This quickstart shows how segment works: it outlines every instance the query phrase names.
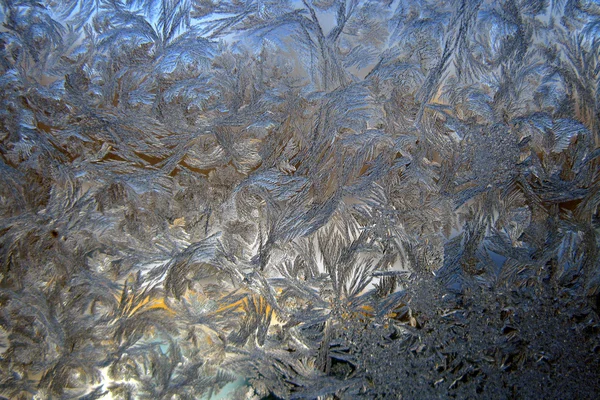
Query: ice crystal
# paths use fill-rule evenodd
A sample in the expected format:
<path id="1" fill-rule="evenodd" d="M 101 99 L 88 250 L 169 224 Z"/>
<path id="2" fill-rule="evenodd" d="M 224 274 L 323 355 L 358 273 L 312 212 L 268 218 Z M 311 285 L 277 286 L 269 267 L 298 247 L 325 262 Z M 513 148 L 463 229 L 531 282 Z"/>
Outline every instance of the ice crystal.
<path id="1" fill-rule="evenodd" d="M 222 0 L 3 0 L 0 58 L 0 398 L 164 399 L 233 398 L 596 398 L 600 389 L 600 247 L 598 206 L 600 202 L 600 6 L 596 1 L 460 0 Z"/>

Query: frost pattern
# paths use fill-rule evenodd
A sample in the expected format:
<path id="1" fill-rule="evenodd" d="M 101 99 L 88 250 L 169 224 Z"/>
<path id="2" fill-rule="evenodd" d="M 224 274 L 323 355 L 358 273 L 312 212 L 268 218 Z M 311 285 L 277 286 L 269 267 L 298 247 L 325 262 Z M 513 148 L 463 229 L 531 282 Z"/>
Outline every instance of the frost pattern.
<path id="1" fill-rule="evenodd" d="M 227 396 L 238 398 L 377 398 L 381 397 L 594 398 L 600 390 L 600 250 L 598 206 L 600 202 L 600 5 L 597 1 L 463 0 L 293 0 L 1 0 L 3 27 L 0 33 L 0 396 L 18 399 L 187 399 L 208 398 L 235 381 Z"/>

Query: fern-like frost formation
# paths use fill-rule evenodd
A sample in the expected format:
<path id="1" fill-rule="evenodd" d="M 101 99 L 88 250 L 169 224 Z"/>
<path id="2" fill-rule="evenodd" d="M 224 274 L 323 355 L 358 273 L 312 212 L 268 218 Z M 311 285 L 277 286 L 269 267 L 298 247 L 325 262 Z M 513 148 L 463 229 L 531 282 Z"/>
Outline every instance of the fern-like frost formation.
<path id="1" fill-rule="evenodd" d="M 0 399 L 330 399 L 381 398 L 596 399 L 600 394 L 600 4 L 597 0 L 1 0 L 0 47 Z"/>

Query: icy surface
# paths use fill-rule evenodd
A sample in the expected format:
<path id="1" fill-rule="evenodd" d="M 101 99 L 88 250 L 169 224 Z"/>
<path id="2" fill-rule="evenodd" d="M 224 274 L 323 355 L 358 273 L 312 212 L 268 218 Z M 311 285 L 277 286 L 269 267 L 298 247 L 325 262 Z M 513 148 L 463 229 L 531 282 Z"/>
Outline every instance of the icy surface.
<path id="1" fill-rule="evenodd" d="M 600 5 L 597 1 L 463 0 L 442 1 L 368 0 L 2 0 L 0 54 L 0 398 L 30 399 L 379 398 L 598 398 L 600 391 L 600 224 Z"/>

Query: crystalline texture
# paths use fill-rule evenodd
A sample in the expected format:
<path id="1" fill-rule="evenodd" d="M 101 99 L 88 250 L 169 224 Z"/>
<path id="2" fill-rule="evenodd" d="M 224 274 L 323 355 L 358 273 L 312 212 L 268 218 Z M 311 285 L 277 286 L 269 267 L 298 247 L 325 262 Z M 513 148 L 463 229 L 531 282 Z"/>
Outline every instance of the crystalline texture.
<path id="1" fill-rule="evenodd" d="M 505 0 L 393 0 L 73 0 L 55 1 L 3 0 L 0 47 L 0 398 L 166 399 L 231 398 L 596 398 L 600 388 L 600 247 L 599 238 L 600 168 L 600 9 L 595 2 Z"/>

